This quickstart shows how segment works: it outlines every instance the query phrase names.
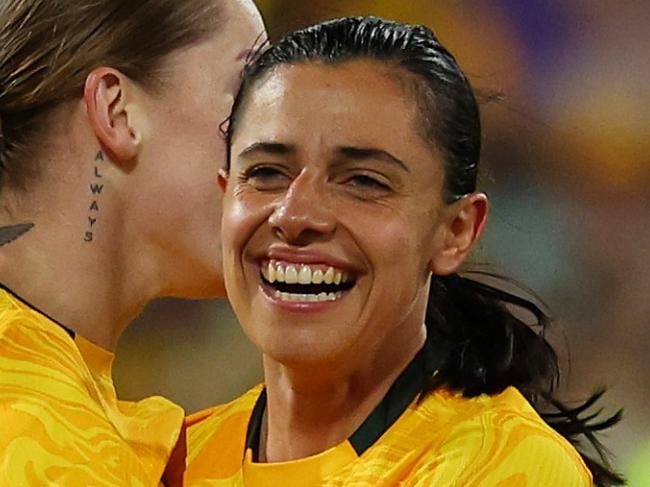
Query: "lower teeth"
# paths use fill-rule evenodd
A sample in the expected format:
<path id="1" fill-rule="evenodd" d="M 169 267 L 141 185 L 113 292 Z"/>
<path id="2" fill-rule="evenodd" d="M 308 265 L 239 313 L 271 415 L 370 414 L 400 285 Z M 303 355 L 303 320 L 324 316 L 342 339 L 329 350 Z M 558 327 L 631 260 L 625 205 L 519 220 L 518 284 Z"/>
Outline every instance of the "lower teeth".
<path id="1" fill-rule="evenodd" d="M 282 301 L 301 302 L 323 302 L 334 301 L 338 299 L 343 295 L 339 292 L 334 293 L 334 292 L 327 293 L 323 292 L 319 294 L 300 294 L 288 293 L 279 291 L 275 291 L 275 298 Z"/>

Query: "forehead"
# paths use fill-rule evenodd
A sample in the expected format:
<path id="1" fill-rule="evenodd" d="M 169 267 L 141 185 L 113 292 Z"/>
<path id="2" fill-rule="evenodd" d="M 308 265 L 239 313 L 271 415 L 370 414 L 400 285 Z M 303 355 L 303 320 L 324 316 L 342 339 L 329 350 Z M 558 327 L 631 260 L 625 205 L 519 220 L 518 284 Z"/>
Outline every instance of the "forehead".
<path id="1" fill-rule="evenodd" d="M 377 61 L 356 60 L 335 65 L 315 63 L 280 66 L 252 87 L 246 102 L 238 116 L 240 120 L 234 142 L 252 136 L 276 139 L 301 139 L 316 138 L 329 140 L 333 143 L 341 142 L 371 143 L 377 141 L 407 146 L 426 146 L 417 131 L 417 108 L 410 90 L 399 80 L 399 76 L 407 77 L 406 73 L 390 72 L 390 67 Z"/>

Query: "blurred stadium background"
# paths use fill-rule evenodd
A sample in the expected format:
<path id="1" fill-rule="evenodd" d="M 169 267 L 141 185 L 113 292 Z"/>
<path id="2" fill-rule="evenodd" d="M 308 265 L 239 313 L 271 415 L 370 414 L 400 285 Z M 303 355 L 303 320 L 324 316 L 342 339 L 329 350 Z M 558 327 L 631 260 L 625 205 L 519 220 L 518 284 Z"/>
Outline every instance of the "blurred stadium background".
<path id="1" fill-rule="evenodd" d="M 605 443 L 618 457 L 617 465 L 629 476 L 632 487 L 650 486 L 650 454 L 650 208 L 650 30 L 650 3 L 643 0 L 612 2 L 579 0 L 259 0 L 273 39 L 293 28 L 336 16 L 370 14 L 431 26 L 459 60 L 479 91 L 504 93 L 504 100 L 483 104 L 485 146 L 483 187 L 491 197 L 493 206 L 489 228 L 476 259 L 488 263 L 532 286 L 550 305 L 558 322 L 551 333 L 563 359 L 566 399 L 580 399 L 602 384 L 610 387 L 605 402 L 610 412 L 625 407 L 625 421 L 605 437 Z M 189 412 L 231 399 L 261 379 L 259 356 L 243 335 L 225 301 L 195 302 L 163 299 L 149 307 L 122 340 L 115 368 L 117 386 L 123 398 L 136 399 L 152 394 L 162 394 L 184 405 Z"/>

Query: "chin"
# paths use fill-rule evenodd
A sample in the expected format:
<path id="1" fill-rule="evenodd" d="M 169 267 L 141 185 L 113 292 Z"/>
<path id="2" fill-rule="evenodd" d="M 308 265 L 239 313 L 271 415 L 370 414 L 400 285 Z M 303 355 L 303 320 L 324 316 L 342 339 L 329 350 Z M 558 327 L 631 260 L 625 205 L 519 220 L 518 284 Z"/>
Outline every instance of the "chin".
<path id="1" fill-rule="evenodd" d="M 276 335 L 281 338 L 262 342 L 255 343 L 265 357 L 287 368 L 309 370 L 326 368 L 330 370 L 337 369 L 348 360 L 350 349 L 342 343 L 333 343 L 324 341 L 322 337 L 291 337 L 286 334 Z"/>

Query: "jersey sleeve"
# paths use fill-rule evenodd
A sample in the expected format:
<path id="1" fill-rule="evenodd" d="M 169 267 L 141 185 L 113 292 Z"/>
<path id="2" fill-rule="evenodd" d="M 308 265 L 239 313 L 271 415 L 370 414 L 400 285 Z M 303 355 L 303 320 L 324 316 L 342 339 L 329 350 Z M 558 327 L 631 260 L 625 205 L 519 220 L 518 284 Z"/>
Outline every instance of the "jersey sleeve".
<path id="1" fill-rule="evenodd" d="M 411 486 L 488 487 L 545 487 L 552 486 L 575 487 L 589 487 L 593 485 L 591 474 L 574 448 L 563 438 L 546 426 L 529 421 L 516 415 L 496 415 L 490 414 L 465 423 L 452 434 L 439 451 L 437 460 L 429 462 L 425 455 L 412 478 Z"/>

